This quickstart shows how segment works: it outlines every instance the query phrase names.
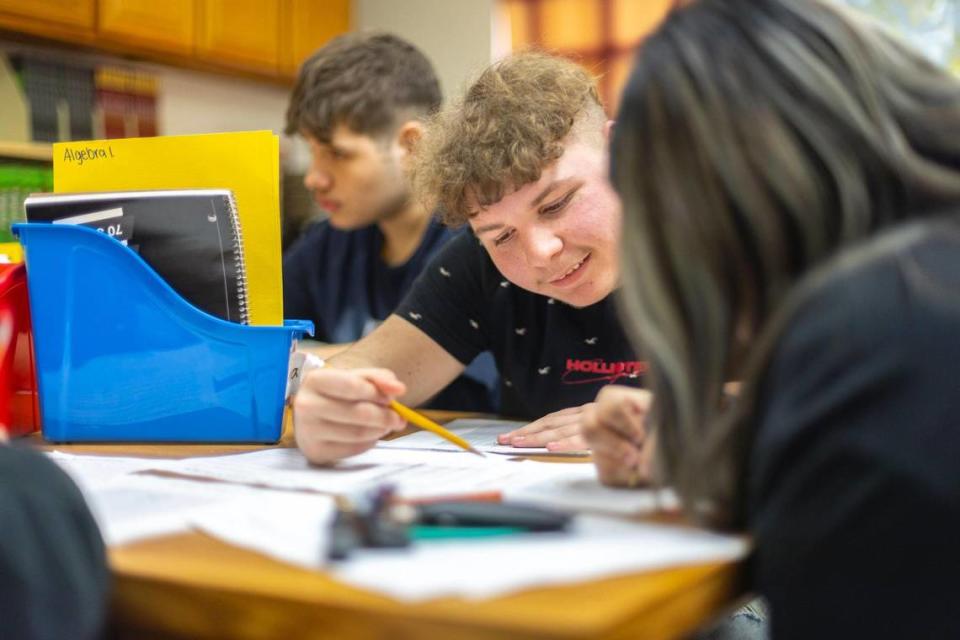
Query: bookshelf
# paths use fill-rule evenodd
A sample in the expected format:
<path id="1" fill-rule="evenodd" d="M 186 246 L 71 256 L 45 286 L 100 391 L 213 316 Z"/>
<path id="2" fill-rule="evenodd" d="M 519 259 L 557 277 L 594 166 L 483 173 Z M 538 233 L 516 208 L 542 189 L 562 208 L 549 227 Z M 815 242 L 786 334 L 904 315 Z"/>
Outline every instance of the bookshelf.
<path id="1" fill-rule="evenodd" d="M 0 141 L 0 160 L 18 160 L 42 162 L 48 163 L 52 161 L 52 145 L 43 143 Z"/>
<path id="2" fill-rule="evenodd" d="M 31 192 L 49 191 L 52 184 L 52 145 L 48 143 L 4 141 L 0 139 L 0 263 L 18 262 L 22 260 L 22 251 L 19 244 L 10 233 L 10 224 L 23 220 L 22 200 Z"/>

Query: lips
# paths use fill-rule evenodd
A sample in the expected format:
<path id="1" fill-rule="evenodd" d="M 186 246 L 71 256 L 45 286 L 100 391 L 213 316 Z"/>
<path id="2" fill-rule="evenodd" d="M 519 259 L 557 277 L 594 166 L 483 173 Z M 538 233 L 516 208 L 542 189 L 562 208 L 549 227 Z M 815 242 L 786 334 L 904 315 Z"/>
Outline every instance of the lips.
<path id="1" fill-rule="evenodd" d="M 573 281 L 579 274 L 584 266 L 588 261 L 591 255 L 589 252 L 578 261 L 569 267 L 559 276 L 549 281 L 549 284 L 562 286 Z"/>
<path id="2" fill-rule="evenodd" d="M 320 198 L 316 199 L 316 201 L 318 206 L 325 211 L 331 213 L 335 212 L 340 209 L 340 204 L 336 201 Z"/>

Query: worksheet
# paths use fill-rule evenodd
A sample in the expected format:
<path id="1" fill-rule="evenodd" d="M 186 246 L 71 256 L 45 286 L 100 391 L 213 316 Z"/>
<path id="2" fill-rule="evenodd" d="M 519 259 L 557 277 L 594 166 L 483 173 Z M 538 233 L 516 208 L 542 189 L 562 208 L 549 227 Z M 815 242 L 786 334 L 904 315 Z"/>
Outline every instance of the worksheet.
<path id="1" fill-rule="evenodd" d="M 84 455 L 70 454 L 59 451 L 53 451 L 45 454 L 59 465 L 80 487 L 90 487 L 108 483 L 122 476 L 153 468 L 158 464 L 172 462 L 173 459 L 155 458 L 157 459 L 130 457 L 94 455 Z"/>
<path id="2" fill-rule="evenodd" d="M 522 485 L 507 488 L 502 495 L 504 499 L 531 503 L 572 512 L 586 512 L 610 514 L 635 515 L 677 511 L 680 507 L 678 498 L 670 488 L 615 488 L 602 485 L 597 478 L 596 468 L 591 464 L 570 464 L 567 472 Z"/>
<path id="3" fill-rule="evenodd" d="M 487 453 L 514 455 L 558 455 L 589 456 L 589 451 L 563 452 L 559 453 L 549 451 L 544 447 L 522 448 L 498 444 L 497 435 L 525 426 L 525 422 L 487 419 L 457 419 L 443 425 L 448 429 L 465 440 L 477 450 Z M 442 451 L 460 451 L 457 446 L 428 431 L 418 431 L 402 437 L 382 442 L 377 447 L 404 449 L 428 449 Z"/>
<path id="4" fill-rule="evenodd" d="M 469 495 L 480 493 L 501 492 L 507 488 L 543 481 L 570 473 L 577 464 L 544 463 L 493 456 L 480 457 L 464 451 L 410 450 L 377 447 L 359 455 L 325 466 L 312 466 L 298 450 L 277 448 L 248 453 L 170 461 L 154 467 L 183 476 L 196 477 L 282 489 L 304 489 L 332 494 L 353 495 L 387 484 L 392 485 L 400 496 L 411 498 Z"/>

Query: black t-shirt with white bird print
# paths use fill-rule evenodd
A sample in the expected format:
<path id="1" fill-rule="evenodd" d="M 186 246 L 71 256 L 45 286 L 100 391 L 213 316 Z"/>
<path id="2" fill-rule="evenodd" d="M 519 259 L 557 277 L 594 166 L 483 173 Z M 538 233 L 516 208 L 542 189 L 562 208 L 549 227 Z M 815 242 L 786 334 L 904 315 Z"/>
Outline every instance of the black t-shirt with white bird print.
<path id="1" fill-rule="evenodd" d="M 610 383 L 641 386 L 646 366 L 636 356 L 621 328 L 612 295 L 589 307 L 577 308 L 525 290 L 506 281 L 470 229 L 464 228 L 437 253 L 415 282 L 395 313 L 418 327 L 460 362 L 467 363 L 484 350 L 492 351 L 501 375 L 501 415 L 531 420 L 558 410 L 591 402 L 603 386 Z"/>

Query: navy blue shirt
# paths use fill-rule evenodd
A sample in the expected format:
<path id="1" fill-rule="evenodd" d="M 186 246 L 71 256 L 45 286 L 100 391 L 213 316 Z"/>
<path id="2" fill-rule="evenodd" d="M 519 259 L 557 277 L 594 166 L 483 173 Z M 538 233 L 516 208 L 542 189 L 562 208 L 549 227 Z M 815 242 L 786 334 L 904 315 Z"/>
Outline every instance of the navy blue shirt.
<path id="1" fill-rule="evenodd" d="M 284 298 L 284 315 L 288 318 L 311 320 L 315 326 L 315 339 L 329 343 L 343 343 L 355 341 L 371 332 L 395 309 L 429 259 L 453 235 L 450 230 L 432 219 L 417 250 L 403 265 L 391 266 L 382 261 L 383 235 L 376 225 L 349 231 L 335 229 L 326 221 L 311 225 L 285 254 L 283 266 Z M 496 412 L 497 374 L 490 354 L 472 360 L 464 374 L 426 405 L 435 408 Z"/>
<path id="2" fill-rule="evenodd" d="M 641 386 L 646 365 L 637 358 L 622 329 L 612 295 L 585 308 L 576 308 L 518 287 L 505 280 L 470 229 L 464 229 L 437 253 L 397 310 L 397 314 L 414 324 L 461 362 L 468 362 L 479 353 L 488 350 L 493 353 L 501 378 L 501 413 L 505 416 L 531 420 L 559 410 L 592 402 L 602 387 L 610 383 Z"/>

